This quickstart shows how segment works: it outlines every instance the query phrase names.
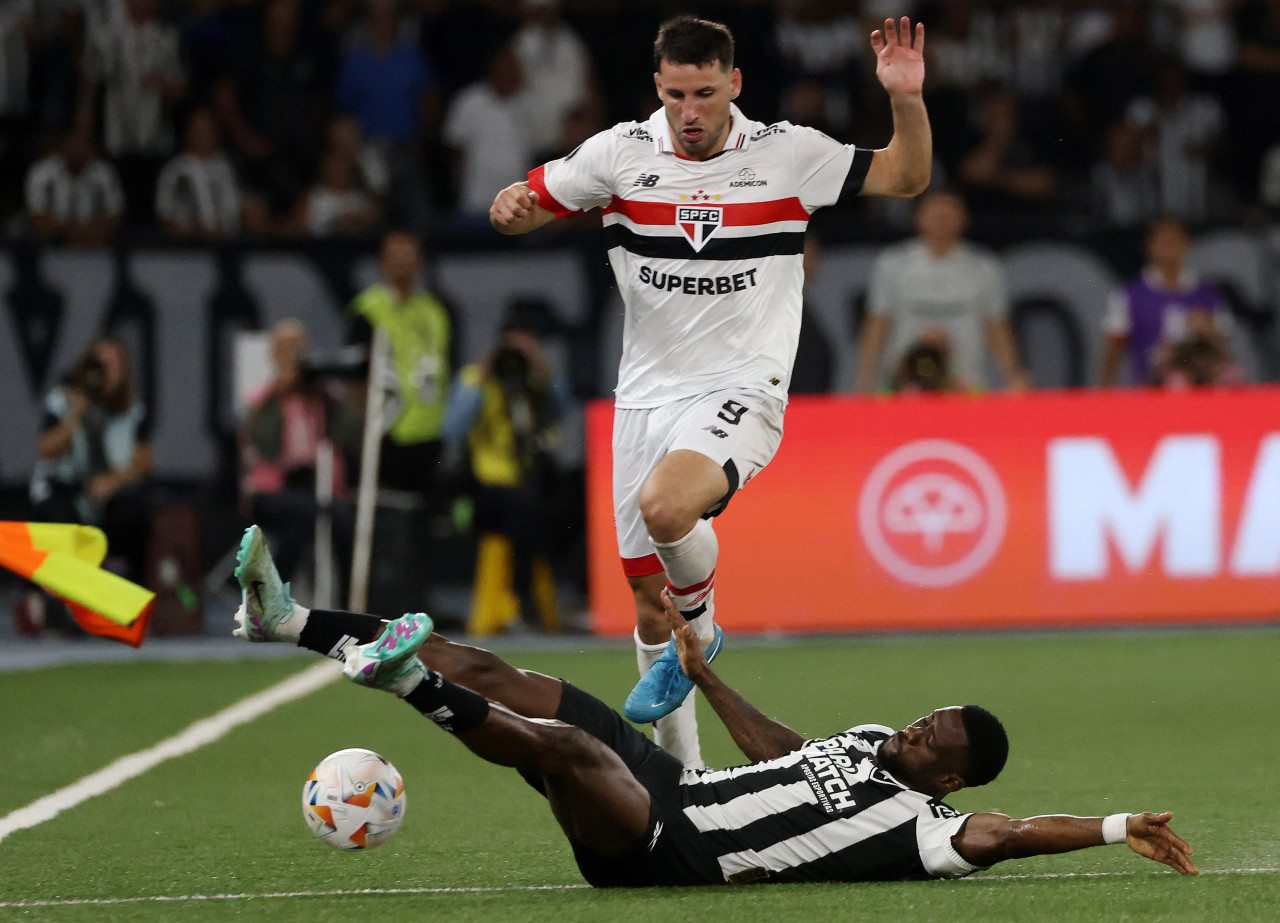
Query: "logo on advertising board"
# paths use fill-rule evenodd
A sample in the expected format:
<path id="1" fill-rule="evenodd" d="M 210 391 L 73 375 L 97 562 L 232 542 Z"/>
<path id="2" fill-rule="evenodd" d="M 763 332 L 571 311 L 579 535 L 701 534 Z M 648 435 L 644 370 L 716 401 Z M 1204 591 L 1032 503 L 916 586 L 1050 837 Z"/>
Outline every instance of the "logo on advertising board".
<path id="1" fill-rule="evenodd" d="M 932 439 L 902 445 L 886 456 L 874 467 L 863 486 L 858 507 L 858 523 L 863 540 L 874 559 L 893 576 L 906 583 L 929 587 L 943 587 L 961 583 L 981 571 L 993 558 L 1003 541 L 1008 521 L 1007 499 L 998 475 L 986 460 L 969 448 L 953 441 Z"/>
<path id="2" fill-rule="evenodd" d="M 696 251 L 700 251 L 706 243 L 723 224 L 723 206 L 698 205 L 696 206 L 676 206 L 676 224 Z"/>

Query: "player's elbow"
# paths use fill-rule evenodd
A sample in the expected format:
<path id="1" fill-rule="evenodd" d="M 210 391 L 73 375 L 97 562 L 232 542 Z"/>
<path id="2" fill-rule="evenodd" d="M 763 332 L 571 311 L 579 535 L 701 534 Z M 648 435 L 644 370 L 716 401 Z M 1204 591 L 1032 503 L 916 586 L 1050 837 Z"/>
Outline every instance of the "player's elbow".
<path id="1" fill-rule="evenodd" d="M 912 198 L 923 193 L 929 188 L 931 177 L 931 168 L 928 164 L 921 168 L 901 170 L 895 182 L 891 187 L 890 197 L 899 198 Z"/>

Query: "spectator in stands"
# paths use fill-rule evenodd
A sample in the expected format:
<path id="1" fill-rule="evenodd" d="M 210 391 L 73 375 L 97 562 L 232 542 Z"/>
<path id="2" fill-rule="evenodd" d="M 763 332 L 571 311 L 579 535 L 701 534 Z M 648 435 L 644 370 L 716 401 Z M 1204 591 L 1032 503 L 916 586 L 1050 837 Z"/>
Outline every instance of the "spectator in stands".
<path id="1" fill-rule="evenodd" d="M 335 94 L 336 106 L 357 119 L 365 137 L 382 146 L 391 172 L 391 192 L 388 199 L 393 208 L 393 219 L 422 232 L 430 219 L 430 197 L 422 164 L 428 143 L 438 134 L 439 104 L 435 75 L 425 54 L 417 46 L 401 38 L 397 0 L 370 0 L 368 17 L 356 42 L 343 57 Z"/>
<path id="2" fill-rule="evenodd" d="M 561 0 L 520 0 L 522 24 L 511 42 L 521 65 L 527 89 L 523 97 L 530 129 L 530 145 L 539 157 L 565 149 L 562 140 L 565 119 L 573 112 L 588 103 L 595 95 L 591 58 L 585 42 L 564 20 L 560 12 Z"/>
<path id="3" fill-rule="evenodd" d="M 235 16 L 227 0 L 184 0 L 176 18 L 183 59 L 187 66 L 188 80 L 188 98 L 193 105 L 202 106 L 211 105 L 213 89 L 235 71 L 236 62 L 247 52 L 245 30 L 238 28 Z"/>
<path id="4" fill-rule="evenodd" d="M 1154 171 L 1145 156 L 1143 132 L 1129 121 L 1121 120 L 1113 124 L 1105 134 L 1103 160 L 1093 166 L 1090 176 L 1090 212 L 1093 224 L 1099 228 L 1138 229 L 1159 215 L 1159 188 Z"/>
<path id="5" fill-rule="evenodd" d="M 146 485 L 153 468 L 149 414 L 135 393 L 129 358 L 121 341 L 103 336 L 93 341 L 76 365 L 45 398 L 43 423 L 37 442 L 38 460 L 31 479 L 30 496 L 36 521 L 85 523 L 101 527 L 108 537 L 110 555 L 125 577 L 141 581 L 150 529 Z"/>
<path id="6" fill-rule="evenodd" d="M 268 0 L 262 9 L 260 35 L 236 73 L 217 83 L 212 92 L 214 108 L 245 186 L 261 197 L 274 217 L 287 215 L 306 185 L 306 178 L 314 176 L 323 148 L 323 136 L 330 87 L 321 54 L 299 38 L 299 0 Z"/>
<path id="7" fill-rule="evenodd" d="M 1109 20 L 1109 34 L 1105 41 L 1088 51 L 1068 69 L 1064 79 L 1065 100 L 1070 130 L 1089 142 L 1084 149 L 1092 152 L 1097 150 L 1103 132 L 1121 118 L 1134 97 L 1151 94 L 1156 57 L 1146 33 L 1147 19 L 1137 4 L 1116 3 L 1102 6 Z"/>
<path id="8" fill-rule="evenodd" d="M 821 90 L 825 130 L 837 138 L 846 139 L 854 123 L 854 101 L 865 76 L 862 69 L 862 43 L 868 31 L 858 19 L 856 5 L 826 0 L 790 0 L 779 5 L 773 36 L 777 51 L 782 81 L 781 91 L 783 98 L 791 96 L 797 86 L 808 86 L 806 93 Z"/>
<path id="9" fill-rule="evenodd" d="M 822 259 L 822 246 L 817 236 L 811 230 L 805 235 L 803 267 L 805 283 L 802 305 L 801 327 L 789 390 L 789 394 L 823 394 L 833 389 L 835 356 L 821 321 L 811 308 L 810 287 L 816 278 Z"/>
<path id="10" fill-rule="evenodd" d="M 1210 327 L 1172 343 L 1166 343 L 1160 350 L 1153 372 L 1153 383 L 1171 390 L 1186 390 L 1194 387 L 1239 385 L 1245 382 L 1244 370 L 1233 360 L 1227 338 L 1224 334 Z"/>
<path id="11" fill-rule="evenodd" d="M 1232 15 L 1240 0 L 1161 0 L 1161 4 L 1174 14 L 1177 32 L 1175 39 L 1180 62 L 1190 76 L 1192 85 L 1196 90 L 1217 90 L 1223 88 L 1224 80 L 1236 61 L 1237 43 L 1232 26 Z"/>
<path id="12" fill-rule="evenodd" d="M 359 122 L 351 115 L 340 112 L 329 121 L 327 133 L 328 151 L 340 150 L 355 160 L 360 185 L 383 202 L 389 195 L 391 182 L 390 169 L 383 147 L 365 139 Z"/>
<path id="13" fill-rule="evenodd" d="M 553 370 L 539 338 L 538 323 L 516 310 L 504 322 L 496 348 L 481 361 L 461 368 L 450 389 L 444 424 L 444 438 L 451 455 L 466 453 L 471 477 L 475 532 L 500 534 L 510 540 L 512 551 L 512 580 L 526 626 L 559 628 L 553 592 L 534 592 L 534 561 L 553 550 L 552 529 L 557 470 L 554 453 L 559 441 L 559 426 L 567 401 L 568 387 Z"/>
<path id="14" fill-rule="evenodd" d="M 29 80 L 31 68 L 30 51 L 34 36 L 33 0 L 9 0 L 0 4 L 0 220 L 18 206 L 21 192 L 20 184 L 24 169 L 25 137 L 29 132 Z"/>
<path id="15" fill-rule="evenodd" d="M 156 212 L 162 226 L 174 236 L 196 238 L 212 242 L 234 236 L 239 230 L 243 205 L 234 169 L 222 149 L 216 120 L 210 108 L 198 108 L 191 113 L 186 126 L 184 150 L 165 165 L 160 174 L 156 195 Z M 265 223 L 265 215 L 260 215 L 258 220 Z"/>
<path id="16" fill-rule="evenodd" d="M 434 501 L 441 455 L 441 437 L 448 384 L 451 372 L 452 320 L 443 302 L 420 286 L 423 268 L 420 240 L 415 234 L 394 230 L 383 239 L 380 261 L 382 280 L 357 295 L 349 309 L 353 319 L 348 341 L 370 347 L 376 329 L 384 330 L 389 344 L 391 372 L 395 382 L 388 387 L 387 431 L 381 446 L 379 477 L 382 486 L 419 493 L 429 502 Z"/>
<path id="17" fill-rule="evenodd" d="M 1225 122 L 1223 109 L 1211 94 L 1188 91 L 1185 71 L 1178 62 L 1170 60 L 1160 66 L 1154 96 L 1135 98 L 1127 113 L 1127 121 L 1144 132 L 1151 161 L 1159 187 L 1161 212 L 1192 222 L 1202 222 L 1211 215 L 1211 194 L 1210 157 L 1218 148 Z"/>
<path id="18" fill-rule="evenodd" d="M 1147 262 L 1140 274 L 1112 295 L 1104 319 L 1105 345 L 1100 376 L 1101 386 L 1113 386 L 1120 383 L 1122 368 L 1127 360 L 1130 384 L 1147 384 L 1153 380 L 1153 370 L 1162 353 L 1192 335 L 1225 334 L 1229 320 L 1226 305 L 1216 285 L 1211 281 L 1200 277 L 1186 266 L 1191 242 L 1185 226 L 1177 218 L 1164 218 L 1152 224 L 1146 236 L 1145 249 Z"/>
<path id="19" fill-rule="evenodd" d="M 903 356 L 918 344 L 922 336 L 944 333 L 950 344 L 950 370 L 958 388 L 979 389 L 988 386 L 985 356 L 991 354 L 1006 388 L 1021 389 L 1031 386 L 1030 378 L 1022 366 L 1010 322 L 1006 279 L 997 259 L 962 238 L 969 219 L 963 199 L 951 192 L 932 191 L 919 198 L 915 218 L 917 237 L 886 249 L 872 267 L 866 315 L 859 338 L 859 365 L 854 390 L 870 392 L 900 365 Z"/>
<path id="20" fill-rule="evenodd" d="M 38 238 L 83 247 L 102 246 L 111 240 L 124 217 L 125 201 L 118 175 L 110 163 L 98 158 L 91 138 L 85 129 L 68 131 L 55 152 L 32 166 L 26 177 L 26 202 L 31 227 Z"/>
<path id="21" fill-rule="evenodd" d="M 84 64 L 85 91 L 82 100 L 82 119 L 94 110 L 93 101 L 100 87 L 102 91 L 102 133 L 106 153 L 119 168 L 131 218 L 148 222 L 154 214 L 153 198 L 158 174 L 166 158 L 174 152 L 174 111 L 186 93 L 186 79 L 180 55 L 180 38 L 176 27 L 158 17 L 156 0 L 124 0 L 124 16 L 108 17 L 99 28 L 89 31 Z"/>
<path id="22" fill-rule="evenodd" d="M 945 332 L 939 329 L 924 332 L 916 344 L 905 353 L 893 375 L 889 390 L 899 394 L 913 394 L 956 390 L 956 384 L 951 373 L 950 344 Z"/>
<path id="23" fill-rule="evenodd" d="M 349 152 L 341 149 L 331 149 L 321 161 L 317 182 L 300 196 L 291 217 L 289 227 L 293 234 L 319 237 L 338 236 L 355 236 L 371 232 L 381 225 L 383 216 L 382 206 L 359 182 L 357 162 Z"/>
<path id="24" fill-rule="evenodd" d="M 1242 200 L 1251 202 L 1257 199 L 1261 164 L 1266 152 L 1280 141 L 1280 0 L 1245 0 L 1236 8 L 1233 22 L 1238 50 L 1238 56 L 1231 92 L 1224 97 L 1230 108 L 1230 136 L 1233 150 L 1232 169 Z"/>
<path id="25" fill-rule="evenodd" d="M 502 188 L 510 177 L 525 175 L 533 161 L 526 109 L 523 102 L 524 79 L 519 58 L 511 46 L 507 44 L 490 59 L 487 78 L 471 84 L 458 93 L 446 114 L 443 139 L 455 152 L 458 194 L 456 214 L 462 224 L 488 228 L 488 213 L 495 188 Z"/>
<path id="26" fill-rule="evenodd" d="M 296 319 L 285 319 L 270 329 L 270 355 L 275 377 L 250 400 L 250 410 L 239 428 L 241 467 L 241 493 L 248 506 L 247 513 L 276 539 L 276 562 L 284 579 L 291 579 L 313 540 L 317 515 L 316 480 L 318 453 L 326 440 L 332 446 L 333 538 L 339 561 L 349 561 L 354 528 L 354 507 L 347 495 L 346 457 L 358 455 L 362 421 L 337 383 L 321 381 L 307 373 L 308 339 L 305 327 Z"/>
<path id="27" fill-rule="evenodd" d="M 971 140 L 955 167 L 955 176 L 984 207 L 997 212 L 1043 207 L 1055 196 L 1059 183 L 1056 171 L 1045 162 L 1022 132 L 1017 98 L 1006 85 L 991 82 L 978 93 L 975 100 L 975 123 L 971 128 Z"/>

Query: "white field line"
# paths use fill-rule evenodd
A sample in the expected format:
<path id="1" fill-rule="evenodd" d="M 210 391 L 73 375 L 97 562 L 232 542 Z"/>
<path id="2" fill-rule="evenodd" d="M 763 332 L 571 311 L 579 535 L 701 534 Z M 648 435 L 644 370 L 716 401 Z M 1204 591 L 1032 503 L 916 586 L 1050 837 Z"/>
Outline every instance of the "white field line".
<path id="1" fill-rule="evenodd" d="M 187 754 L 219 739 L 234 729 L 255 719 L 279 706 L 307 695 L 341 675 L 340 664 L 326 660 L 292 676 L 261 692 L 247 697 L 210 717 L 197 721 L 179 733 L 150 748 L 121 757 L 105 767 L 20 809 L 0 818 L 0 842 L 14 832 L 45 822 L 93 797 L 109 791 L 166 761 Z"/>
<path id="2" fill-rule="evenodd" d="M 584 890 L 591 888 L 585 884 L 563 884 L 561 885 L 470 887 L 336 889 L 324 891 L 310 891 L 139 896 L 119 898 L 30 900 L 0 902 L 0 909 L 64 906 L 252 900 L 376 896 L 453 894 L 527 893 L 532 892 Z M 966 881 L 1046 880 L 1080 878 L 1135 877 L 1145 874 L 1134 872 L 1085 872 L 1079 873 L 1013 874 L 960 879 Z M 1202 869 L 1201 875 L 1243 875 L 1280 873 L 1280 868 Z"/>

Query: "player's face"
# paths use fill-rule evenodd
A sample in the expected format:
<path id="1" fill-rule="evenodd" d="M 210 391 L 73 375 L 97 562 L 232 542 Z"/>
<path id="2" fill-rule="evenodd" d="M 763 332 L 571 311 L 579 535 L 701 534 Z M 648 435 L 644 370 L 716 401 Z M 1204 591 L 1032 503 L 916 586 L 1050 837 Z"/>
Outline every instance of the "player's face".
<path id="1" fill-rule="evenodd" d="M 664 60 L 654 77 L 656 89 L 664 107 L 666 116 L 677 151 L 688 158 L 704 160 L 723 150 L 731 122 L 730 103 L 741 91 L 741 73 L 737 68 L 725 69 L 717 62 L 705 65 L 677 64 Z"/>
<path id="2" fill-rule="evenodd" d="M 879 752 L 878 761 L 881 766 L 901 781 L 918 790 L 931 794 L 946 794 L 948 790 L 940 784 L 949 776 L 962 774 L 968 762 L 968 739 L 964 727 L 960 708 L 954 706 L 936 710 L 896 733 L 883 743 Z"/>

